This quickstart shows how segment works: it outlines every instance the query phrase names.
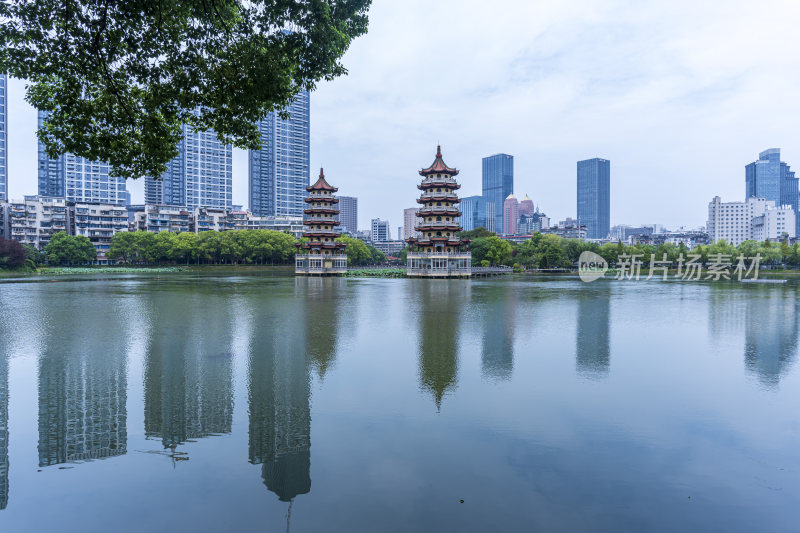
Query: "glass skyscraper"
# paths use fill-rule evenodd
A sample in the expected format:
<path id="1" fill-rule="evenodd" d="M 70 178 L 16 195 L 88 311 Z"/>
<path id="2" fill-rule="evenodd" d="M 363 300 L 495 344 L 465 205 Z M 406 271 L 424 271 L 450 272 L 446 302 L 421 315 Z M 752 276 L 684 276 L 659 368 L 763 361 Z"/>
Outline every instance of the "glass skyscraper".
<path id="1" fill-rule="evenodd" d="M 7 113 L 8 109 L 7 102 L 8 102 L 7 95 L 8 87 L 6 74 L 0 74 L 0 170 L 0 201 L 8 201 L 8 119 Z"/>
<path id="2" fill-rule="evenodd" d="M 183 126 L 183 139 L 178 145 L 179 154 L 167 164 L 167 169 L 159 181 L 148 176 L 145 181 L 145 203 L 152 205 L 169 205 L 186 207 L 192 209 L 200 207 L 223 208 L 230 209 L 232 205 L 232 146 L 221 143 L 214 131 L 195 132 L 188 126 Z"/>
<path id="3" fill-rule="evenodd" d="M 513 156 L 506 154 L 496 154 L 482 159 L 482 196 L 485 202 L 486 227 L 490 232 L 503 233 L 503 202 L 513 191 L 514 181 Z"/>
<path id="4" fill-rule="evenodd" d="M 310 147 L 310 94 L 302 90 L 285 110 L 290 116 L 284 120 L 277 111 L 272 113 L 258 123 L 262 141 L 261 148 L 257 150 L 251 150 L 249 154 L 249 207 L 255 216 L 302 216 L 306 192 L 305 187 L 309 185 Z"/>
<path id="5" fill-rule="evenodd" d="M 462 198 L 460 204 L 459 208 L 462 214 L 460 218 L 460 224 L 464 231 L 470 231 L 480 227 L 487 228 L 485 201 L 483 196 L 476 195 Z"/>
<path id="6" fill-rule="evenodd" d="M 38 142 L 38 194 L 42 196 L 63 198 L 71 202 L 82 202 L 101 203 L 117 205 L 126 205 L 127 193 L 125 179 L 110 175 L 108 164 L 104 162 L 90 161 L 82 157 L 69 153 L 62 154 L 56 158 L 50 158 L 46 152 L 43 144 Z M 42 128 L 44 122 L 47 118 L 47 111 L 38 111 L 38 127 Z"/>
<path id="7" fill-rule="evenodd" d="M 608 237 L 610 230 L 610 161 L 598 158 L 594 158 L 577 162 L 577 211 L 578 223 L 586 227 L 588 239 L 602 239 Z"/>
<path id="8" fill-rule="evenodd" d="M 761 152 L 757 161 L 746 165 L 746 192 L 745 199 L 752 197 L 758 197 L 775 202 L 775 206 L 790 205 L 795 213 L 796 235 L 800 235 L 800 213 L 798 213 L 798 180 L 788 164 L 780 160 L 780 148 L 772 148 Z"/>

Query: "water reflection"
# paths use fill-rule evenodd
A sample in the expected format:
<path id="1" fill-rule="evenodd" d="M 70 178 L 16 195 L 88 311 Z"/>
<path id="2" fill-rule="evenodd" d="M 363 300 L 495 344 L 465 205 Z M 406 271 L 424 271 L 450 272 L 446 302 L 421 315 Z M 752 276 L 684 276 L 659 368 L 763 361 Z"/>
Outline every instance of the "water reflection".
<path id="1" fill-rule="evenodd" d="M 442 400 L 447 393 L 456 388 L 458 379 L 458 354 L 460 317 L 468 299 L 469 284 L 464 282 L 448 280 L 416 280 L 408 285 L 414 291 L 420 330 L 419 338 L 419 376 L 422 388 L 433 395 L 437 410 L 441 408 Z"/>
<path id="2" fill-rule="evenodd" d="M 576 330 L 576 368 L 579 375 L 591 379 L 599 379 L 607 376 L 610 368 L 610 288 L 602 285 L 590 290 L 585 294 L 578 296 L 578 308 Z"/>
<path id="3" fill-rule="evenodd" d="M 338 336 L 340 314 L 353 311 L 341 309 L 339 304 L 342 299 L 342 294 L 346 289 L 347 280 L 342 278 L 311 278 L 295 278 L 295 297 L 304 302 L 305 310 L 305 326 L 307 342 L 307 353 L 319 377 L 324 378 L 325 374 L 334 365 Z"/>
<path id="4" fill-rule="evenodd" d="M 304 289 L 298 289 L 297 298 L 261 300 L 255 305 L 253 315 L 254 330 L 250 348 L 248 387 L 249 391 L 249 463 L 262 465 L 262 478 L 266 487 L 277 495 L 281 501 L 290 502 L 298 495 L 308 493 L 311 487 L 310 470 L 310 373 L 307 352 L 304 308 L 309 305 L 302 296 Z M 318 354 L 329 363 L 333 354 L 322 349 Z M 297 282 L 302 283 L 318 281 L 304 279 Z"/>
<path id="5" fill-rule="evenodd" d="M 8 446 L 9 441 L 8 424 L 8 405 L 9 401 L 8 384 L 8 356 L 2 342 L 0 342 L 0 511 L 7 507 L 9 491 L 9 469 Z"/>
<path id="6" fill-rule="evenodd" d="M 483 376 L 490 379 L 505 380 L 510 379 L 513 372 L 514 362 L 514 330 L 516 319 L 517 303 L 512 289 L 508 284 L 486 291 L 480 319 L 483 327 L 481 363 Z"/>
<path id="7" fill-rule="evenodd" d="M 46 333 L 45 347 L 39 361 L 39 419 L 39 465 L 43 467 L 62 463 L 120 456 L 126 454 L 127 438 L 126 414 L 127 382 L 124 323 L 112 312 L 96 312 L 92 319 L 92 333 L 85 331 L 82 314 L 66 309 L 60 320 L 54 320 Z M 85 295 L 87 308 L 92 308 L 92 296 Z"/>
<path id="8" fill-rule="evenodd" d="M 794 292 L 769 290 L 759 294 L 750 294 L 746 304 L 745 339 L 744 357 L 746 369 L 755 376 L 766 387 L 775 387 L 787 372 L 794 360 L 798 344 L 798 328 L 796 295 Z"/>
<path id="9" fill-rule="evenodd" d="M 154 294 L 148 310 L 151 321 L 158 326 L 149 337 L 149 343 L 144 366 L 144 427 L 146 437 L 161 439 L 164 448 L 174 460 L 186 459 L 185 452 L 178 452 L 176 447 L 191 440 L 216 435 L 230 433 L 232 424 L 233 402 L 231 336 L 233 329 L 232 314 L 227 303 L 223 298 L 205 292 L 188 296 L 182 302 L 174 297 Z"/>

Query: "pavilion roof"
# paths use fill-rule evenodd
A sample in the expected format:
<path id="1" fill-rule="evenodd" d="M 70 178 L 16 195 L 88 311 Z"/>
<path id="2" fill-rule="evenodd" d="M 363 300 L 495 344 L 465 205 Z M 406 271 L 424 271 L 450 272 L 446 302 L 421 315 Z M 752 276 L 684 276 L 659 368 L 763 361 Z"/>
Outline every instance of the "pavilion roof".
<path id="1" fill-rule="evenodd" d="M 453 176 L 457 175 L 459 172 L 457 169 L 449 167 L 443 161 L 440 145 L 437 145 L 437 151 L 435 159 L 430 167 L 420 170 L 419 174 L 424 176 L 432 174 L 442 173 L 449 174 Z"/>

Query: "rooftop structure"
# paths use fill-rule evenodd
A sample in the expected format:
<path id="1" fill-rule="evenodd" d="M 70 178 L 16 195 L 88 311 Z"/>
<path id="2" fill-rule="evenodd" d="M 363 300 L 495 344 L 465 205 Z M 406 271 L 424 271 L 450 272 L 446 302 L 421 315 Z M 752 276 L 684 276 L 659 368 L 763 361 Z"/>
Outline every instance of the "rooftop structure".
<path id="1" fill-rule="evenodd" d="M 471 273 L 471 254 L 469 250 L 469 239 L 463 239 L 456 236 L 462 229 L 458 222 L 461 213 L 458 208 L 459 199 L 456 191 L 461 187 L 454 179 L 459 170 L 447 166 L 443 160 L 440 146 L 438 146 L 434 162 L 427 168 L 420 170 L 419 174 L 423 177 L 421 184 L 417 186 L 422 192 L 418 201 L 422 206 L 417 215 L 420 220 L 415 229 L 420 235 L 406 239 L 410 249 L 407 255 L 407 275 L 414 277 L 468 277 Z"/>
<path id="2" fill-rule="evenodd" d="M 332 194 L 339 190 L 329 184 L 325 179 L 323 169 L 320 169 L 320 174 L 316 183 L 306 188 L 308 195 L 305 199 L 307 206 L 304 212 L 304 223 L 307 228 L 302 235 L 309 241 L 297 244 L 298 250 L 296 256 L 296 274 L 305 274 L 334 275 L 347 273 L 347 258 L 345 252 L 346 244 L 334 240 L 342 234 L 337 227 L 341 224 L 335 217 L 340 213 L 336 205 L 340 201 Z"/>

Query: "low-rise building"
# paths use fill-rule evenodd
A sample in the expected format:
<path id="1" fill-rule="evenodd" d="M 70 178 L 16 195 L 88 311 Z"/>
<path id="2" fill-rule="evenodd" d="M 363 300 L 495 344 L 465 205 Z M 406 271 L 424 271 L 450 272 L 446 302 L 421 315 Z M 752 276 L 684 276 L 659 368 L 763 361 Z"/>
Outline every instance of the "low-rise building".
<path id="1" fill-rule="evenodd" d="M 543 228 L 539 231 L 543 234 L 553 234 L 563 238 L 572 239 L 580 239 L 585 240 L 587 237 L 587 230 L 586 226 L 579 224 L 577 220 L 569 217 L 567 219 L 559 222 L 557 226 L 547 228 Z"/>
<path id="2" fill-rule="evenodd" d="M 388 256 L 398 256 L 406 246 L 406 242 L 399 240 L 397 241 L 388 241 L 376 242 L 372 245 L 379 251 Z"/>
<path id="3" fill-rule="evenodd" d="M 63 198 L 58 198 L 34 196 L 26 196 L 20 201 L 12 201 L 7 207 L 8 219 L 8 238 L 12 238 L 23 244 L 31 244 L 41 251 L 55 234 L 61 232 L 72 233 L 71 208 L 69 203 Z"/>
<path id="4" fill-rule="evenodd" d="M 126 206 L 107 204 L 85 203 L 74 203 L 73 228 L 72 234 L 86 236 L 93 244 L 97 252 L 96 264 L 109 264 L 106 255 L 109 249 L 111 240 L 116 233 L 128 231 L 128 211 Z"/>
<path id="5" fill-rule="evenodd" d="M 146 205 L 144 210 L 135 212 L 134 231 L 146 231 L 157 233 L 163 231 L 167 231 L 175 233 L 193 231 L 193 214 L 184 207 L 156 205 Z"/>
<path id="6" fill-rule="evenodd" d="M 264 217 L 249 216 L 247 219 L 247 224 L 245 229 L 254 230 L 267 230 L 283 232 L 291 234 L 296 238 L 302 237 L 304 226 L 302 217 L 278 216 L 279 217 L 262 216 Z"/>
<path id="7" fill-rule="evenodd" d="M 201 207 L 195 209 L 193 214 L 194 228 L 195 233 L 199 233 L 205 231 L 222 231 L 231 229 L 235 229 L 232 212 L 223 208 L 217 208 Z"/>

